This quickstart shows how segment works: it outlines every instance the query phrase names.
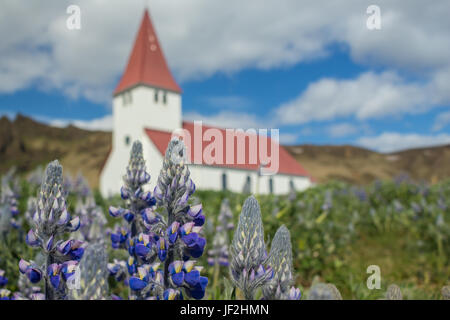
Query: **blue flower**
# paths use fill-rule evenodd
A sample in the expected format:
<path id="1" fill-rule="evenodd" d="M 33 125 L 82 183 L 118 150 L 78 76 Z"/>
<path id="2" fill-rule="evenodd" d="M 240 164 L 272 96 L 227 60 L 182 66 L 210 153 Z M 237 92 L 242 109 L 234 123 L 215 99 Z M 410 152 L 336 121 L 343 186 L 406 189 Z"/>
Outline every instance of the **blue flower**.
<path id="1" fill-rule="evenodd" d="M 206 288 L 208 283 L 208 278 L 206 277 L 201 276 L 200 278 L 199 276 L 199 280 L 189 291 L 190 295 L 195 299 L 201 299 L 204 297 Z"/>
<path id="2" fill-rule="evenodd" d="M 151 207 L 155 205 L 156 204 L 156 200 L 155 197 L 152 196 L 151 192 L 145 192 L 141 194 L 141 200 L 145 201 L 148 206 Z"/>
<path id="3" fill-rule="evenodd" d="M 125 262 L 123 261 L 119 261 L 115 259 L 113 263 L 109 263 L 107 264 L 107 268 L 111 276 L 114 276 L 117 281 L 122 281 L 125 277 Z"/>
<path id="4" fill-rule="evenodd" d="M 178 228 L 179 230 L 180 223 L 176 221 L 174 221 L 171 226 L 167 229 L 167 234 L 169 239 L 169 243 L 173 245 L 176 241 L 178 237 Z"/>
<path id="5" fill-rule="evenodd" d="M 115 218 L 123 215 L 125 211 L 126 210 L 122 208 L 118 208 L 111 206 L 109 208 L 109 214 L 113 217 Z"/>
<path id="6" fill-rule="evenodd" d="M 63 263 L 60 267 L 60 270 L 62 274 L 64 280 L 67 281 L 75 274 L 76 269 L 78 262 L 79 261 L 75 261 L 71 260 L 73 261 L 67 261 Z"/>
<path id="7" fill-rule="evenodd" d="M 158 254 L 158 256 L 161 262 L 165 261 L 167 254 L 167 250 L 166 241 L 164 237 L 160 237 L 157 242 Z"/>
<path id="8" fill-rule="evenodd" d="M 11 293 L 12 292 L 6 289 L 0 289 L 0 300 L 11 300 L 11 298 L 9 296 Z"/>
<path id="9" fill-rule="evenodd" d="M 145 268 L 141 267 L 138 268 L 137 276 L 138 277 L 134 276 L 130 278 L 129 283 L 130 288 L 135 291 L 139 291 L 143 289 L 148 285 L 149 281 L 149 274 Z"/>
<path id="10" fill-rule="evenodd" d="M 166 290 L 165 290 L 163 294 L 163 299 L 166 300 L 176 300 L 180 299 L 181 295 L 181 293 L 177 290 L 175 290 L 171 288 Z"/>
<path id="11" fill-rule="evenodd" d="M 175 285 L 176 286 L 181 287 L 184 281 L 184 273 L 182 269 L 183 267 L 183 262 L 181 261 L 173 261 L 169 266 L 169 272 L 172 280 Z"/>
<path id="12" fill-rule="evenodd" d="M 130 223 L 131 222 L 132 222 L 134 218 L 134 214 L 131 211 L 127 210 L 124 214 L 123 216 L 126 221 Z"/>
<path id="13" fill-rule="evenodd" d="M 41 280 L 42 276 L 42 271 L 36 266 L 34 264 L 21 259 L 19 263 L 19 271 L 23 274 L 25 274 L 32 283 L 37 283 Z"/>
<path id="14" fill-rule="evenodd" d="M 49 278 L 51 285 L 56 289 L 58 289 L 60 285 L 61 281 L 60 271 L 61 267 L 59 264 L 54 263 L 54 264 L 49 265 L 47 270 L 47 274 Z"/>
<path id="15" fill-rule="evenodd" d="M 122 186 L 120 190 L 121 194 L 121 198 L 124 200 L 127 200 L 129 197 L 129 191 L 126 187 Z"/>
<path id="16" fill-rule="evenodd" d="M 158 222 L 159 220 L 153 209 L 149 208 L 146 208 L 141 211 L 141 215 L 143 218 L 144 222 L 150 225 L 152 225 Z"/>
<path id="17" fill-rule="evenodd" d="M 5 272 L 5 271 L 0 269 L 0 288 L 5 286 L 8 282 L 8 279 L 4 276 Z"/>
<path id="18" fill-rule="evenodd" d="M 30 229 L 26 237 L 26 243 L 31 246 L 33 247 L 37 247 L 40 246 L 41 242 L 40 240 L 35 234 L 33 229 Z"/>
<path id="19" fill-rule="evenodd" d="M 289 300 L 300 300 L 301 298 L 301 292 L 299 288 L 291 287 L 290 291 L 289 292 Z"/>
<path id="20" fill-rule="evenodd" d="M 116 249 L 120 247 L 125 243 L 128 238 L 129 233 L 128 232 L 125 228 L 118 228 L 117 231 L 117 233 L 111 233 L 111 235 L 110 235 L 112 243 L 112 247 Z"/>
<path id="21" fill-rule="evenodd" d="M 127 261 L 127 269 L 130 275 L 132 275 L 137 272 L 137 269 L 134 257 L 130 256 Z"/>

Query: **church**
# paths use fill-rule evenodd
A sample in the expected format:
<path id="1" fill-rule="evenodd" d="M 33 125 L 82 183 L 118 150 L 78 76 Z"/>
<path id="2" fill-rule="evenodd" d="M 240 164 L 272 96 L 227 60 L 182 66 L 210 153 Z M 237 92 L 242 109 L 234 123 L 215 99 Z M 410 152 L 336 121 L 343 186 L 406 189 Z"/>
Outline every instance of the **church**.
<path id="1" fill-rule="evenodd" d="M 223 190 L 264 194 L 286 194 L 292 189 L 299 191 L 307 188 L 313 184 L 312 178 L 302 166 L 280 145 L 268 136 L 263 137 L 252 132 L 237 132 L 233 138 L 244 143 L 226 147 L 216 148 L 215 152 L 228 159 L 231 152 L 233 161 L 243 155 L 242 160 L 229 162 L 206 159 L 202 156 L 208 147 L 207 142 L 200 145 L 200 157 L 191 149 L 198 148 L 196 123 L 182 120 L 182 90 L 172 75 L 165 58 L 147 9 L 146 9 L 125 70 L 113 94 L 113 131 L 112 148 L 100 174 L 100 192 L 106 197 L 119 193 L 133 141 L 141 140 L 148 171 L 152 177 L 150 187 L 154 187 L 163 162 L 164 154 L 173 132 L 182 130 L 190 137 L 192 143 L 186 143 L 189 167 L 192 178 L 198 189 Z M 262 174 L 264 167 L 269 166 L 258 153 L 266 142 L 271 146 L 266 146 L 277 159 L 270 159 L 277 164 L 275 172 Z M 203 131 L 209 131 L 226 136 L 229 129 L 202 126 Z"/>

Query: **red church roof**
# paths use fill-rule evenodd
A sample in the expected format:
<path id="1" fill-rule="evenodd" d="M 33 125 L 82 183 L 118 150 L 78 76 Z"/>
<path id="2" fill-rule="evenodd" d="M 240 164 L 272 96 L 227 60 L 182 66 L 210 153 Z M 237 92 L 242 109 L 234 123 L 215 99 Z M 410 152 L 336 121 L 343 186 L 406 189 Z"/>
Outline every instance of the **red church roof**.
<path id="1" fill-rule="evenodd" d="M 206 164 L 202 156 L 201 160 L 203 165 L 208 165 L 247 170 L 258 170 L 261 164 L 261 160 L 259 157 L 259 145 L 261 139 L 266 139 L 266 144 L 269 151 L 266 153 L 271 154 L 270 149 L 271 141 L 270 137 L 257 136 L 258 142 L 256 157 L 257 157 L 256 161 L 250 161 L 250 154 L 249 156 L 250 147 L 248 142 L 250 134 L 239 133 L 246 136 L 245 151 L 245 161 L 241 164 L 237 164 L 237 155 L 238 153 L 236 139 L 234 145 L 234 165 L 226 164 L 226 129 L 216 128 L 203 125 L 202 127 L 203 133 L 208 129 L 216 129 L 220 131 L 224 140 L 223 143 L 224 147 L 223 152 L 223 161 L 219 163 Z M 278 173 L 299 176 L 309 176 L 308 172 L 293 158 L 283 146 L 276 144 L 279 149 L 279 164 Z M 144 129 L 147 135 L 157 148 L 160 153 L 164 156 L 167 147 L 171 138 L 171 132 L 149 129 Z M 194 123 L 190 122 L 183 122 L 183 128 L 189 132 L 191 139 L 190 145 L 193 146 L 194 132 Z M 202 146 L 202 155 L 205 148 L 212 142 L 203 141 Z M 190 154 L 191 158 L 191 163 L 194 163 L 194 150 L 191 150 Z"/>
<path id="2" fill-rule="evenodd" d="M 182 91 L 173 77 L 167 64 L 157 36 L 147 9 L 145 12 L 125 71 L 119 83 L 114 92 L 115 95 L 138 84 L 142 84 L 169 90 L 174 92 L 181 93 Z"/>

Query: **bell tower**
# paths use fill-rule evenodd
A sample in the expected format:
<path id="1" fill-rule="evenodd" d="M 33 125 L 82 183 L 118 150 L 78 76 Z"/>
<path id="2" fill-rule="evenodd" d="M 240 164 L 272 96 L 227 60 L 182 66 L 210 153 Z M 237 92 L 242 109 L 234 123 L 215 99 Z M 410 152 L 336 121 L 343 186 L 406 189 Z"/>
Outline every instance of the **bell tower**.
<path id="1" fill-rule="evenodd" d="M 173 76 L 168 66 L 156 33 L 150 18 L 149 11 L 145 10 L 126 68 L 113 94 L 113 148 L 126 154 L 133 141 L 142 137 L 145 128 L 155 129 L 170 132 L 182 126 L 182 91 Z"/>

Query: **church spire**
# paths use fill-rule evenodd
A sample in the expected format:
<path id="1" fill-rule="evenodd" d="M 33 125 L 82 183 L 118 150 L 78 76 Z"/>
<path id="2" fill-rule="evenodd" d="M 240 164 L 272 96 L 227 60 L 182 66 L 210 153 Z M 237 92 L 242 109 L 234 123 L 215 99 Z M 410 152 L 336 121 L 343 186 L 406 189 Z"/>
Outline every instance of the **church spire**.
<path id="1" fill-rule="evenodd" d="M 130 56 L 124 73 L 113 94 L 117 95 L 125 90 L 135 86 L 141 84 L 164 89 L 178 93 L 183 92 L 173 77 L 167 64 L 161 47 L 147 9 L 146 9 Z"/>

